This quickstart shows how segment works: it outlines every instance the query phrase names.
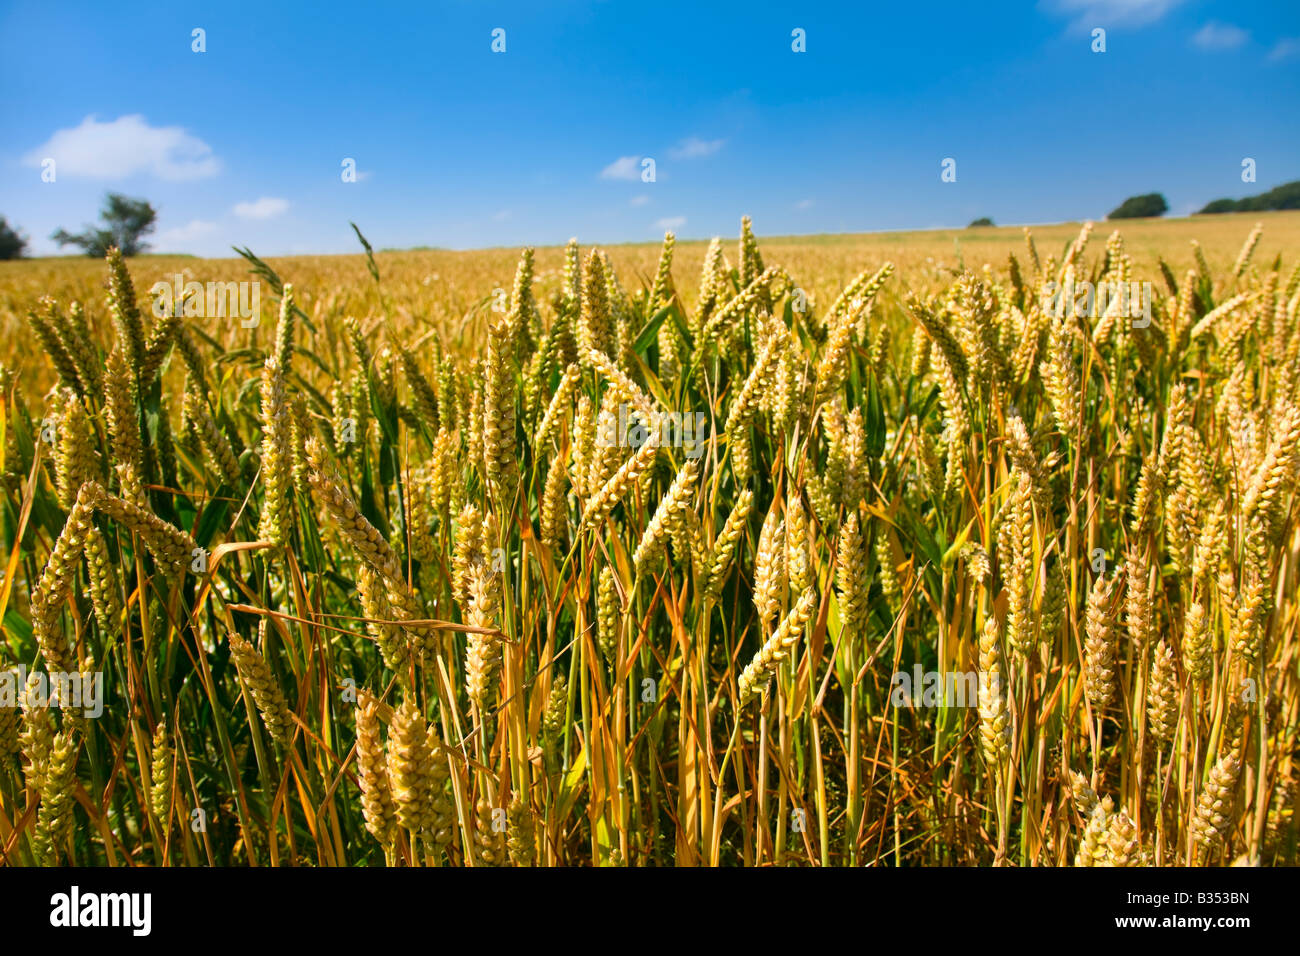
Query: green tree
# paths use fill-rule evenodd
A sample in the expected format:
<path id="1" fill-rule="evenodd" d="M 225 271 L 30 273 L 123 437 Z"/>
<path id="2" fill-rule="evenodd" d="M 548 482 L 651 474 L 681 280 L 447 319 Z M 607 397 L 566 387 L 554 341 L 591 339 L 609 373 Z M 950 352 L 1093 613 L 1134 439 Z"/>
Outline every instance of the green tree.
<path id="1" fill-rule="evenodd" d="M 0 216 L 0 260 L 15 259 L 23 257 L 25 253 L 27 241 L 20 233 L 9 225 L 3 216 Z"/>
<path id="2" fill-rule="evenodd" d="M 1280 185 L 1265 193 L 1237 200 L 1223 198 L 1212 201 L 1200 210 L 1201 214 L 1295 209 L 1300 208 L 1300 180 Z"/>
<path id="3" fill-rule="evenodd" d="M 1199 214 L 1213 214 L 1237 211 L 1238 205 L 1237 201 L 1230 199 L 1219 199 L 1211 202 L 1199 211 Z"/>
<path id="4" fill-rule="evenodd" d="M 974 220 L 969 224 L 968 228 L 977 227 L 990 227 L 995 225 L 994 221 L 989 217 L 981 217 Z"/>
<path id="5" fill-rule="evenodd" d="M 1168 209 L 1168 205 L 1164 197 L 1159 193 L 1150 193 L 1128 198 L 1118 207 L 1108 214 L 1107 219 L 1116 219 L 1157 217 L 1163 215 Z"/>
<path id="6" fill-rule="evenodd" d="M 61 228 L 50 237 L 61 245 L 75 245 L 81 247 L 87 256 L 101 258 L 106 255 L 109 248 L 116 247 L 126 256 L 134 256 L 149 248 L 141 239 L 154 230 L 157 212 L 148 201 L 109 192 L 100 216 L 104 228 L 89 226 L 80 234 L 71 234 Z"/>

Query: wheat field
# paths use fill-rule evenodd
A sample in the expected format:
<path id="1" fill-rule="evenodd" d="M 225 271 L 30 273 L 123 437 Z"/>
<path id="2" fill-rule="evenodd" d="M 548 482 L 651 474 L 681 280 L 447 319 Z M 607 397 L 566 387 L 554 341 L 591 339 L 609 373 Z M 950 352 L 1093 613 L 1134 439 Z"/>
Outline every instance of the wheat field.
<path id="1" fill-rule="evenodd" d="M 757 240 L 746 218 L 738 241 L 599 248 L 401 252 L 306 258 L 45 260 L 0 265 L 0 418 L 3 485 L 0 681 L 0 857 L 6 865 L 604 866 L 855 865 L 1163 866 L 1295 864 L 1300 563 L 1300 213 L 1080 227 Z M 263 320 L 249 328 L 197 297 L 157 310 L 153 283 L 257 281 Z"/>

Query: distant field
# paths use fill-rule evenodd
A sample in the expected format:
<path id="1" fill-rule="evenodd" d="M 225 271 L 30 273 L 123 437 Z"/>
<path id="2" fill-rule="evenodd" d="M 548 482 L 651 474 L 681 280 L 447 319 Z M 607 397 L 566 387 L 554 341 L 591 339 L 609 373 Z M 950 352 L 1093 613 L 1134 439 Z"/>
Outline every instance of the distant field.
<path id="1" fill-rule="evenodd" d="M 350 314 L 362 319 L 386 312 L 393 320 L 409 322 L 417 335 L 432 328 L 453 342 L 471 333 L 462 344 L 473 347 L 481 324 L 466 319 L 482 310 L 493 288 L 509 290 L 520 249 L 501 248 L 470 251 L 426 250 L 376 253 L 383 295 L 382 306 L 362 255 L 273 257 L 266 260 L 287 281 L 294 282 L 306 312 L 314 316 Z M 769 260 L 781 263 L 815 303 L 836 294 L 860 271 L 891 260 L 899 270 L 885 289 L 886 300 L 901 290 L 900 282 L 915 290 L 948 281 L 961 263 L 972 270 L 988 265 L 1004 271 L 1010 254 L 1026 259 L 1023 226 L 942 230 L 770 237 L 762 243 Z M 1095 223 L 1092 251 L 1101 250 L 1108 234 L 1119 229 L 1138 272 L 1151 272 L 1163 257 L 1179 277 L 1194 265 L 1191 239 L 1198 239 L 1213 270 L 1229 268 L 1247 235 L 1258 221 L 1265 227 L 1254 261 L 1262 267 L 1285 249 L 1300 247 L 1300 210 Z M 102 262 L 87 258 L 50 258 L 19 262 L 0 262 L 0 335 L 22 335 L 22 315 L 41 294 L 83 302 L 92 316 L 102 308 L 105 285 Z M 176 272 L 201 282 L 252 279 L 244 259 L 199 259 L 187 256 L 144 256 L 131 261 L 131 271 L 142 294 L 157 280 L 171 281 Z M 604 246 L 624 283 L 631 286 L 652 280 L 662 245 L 658 242 Z M 675 262 L 679 291 L 689 308 L 708 246 L 707 240 L 677 240 Z M 561 288 L 564 248 L 556 246 L 536 249 L 538 298 L 544 301 Z M 1066 247 L 1078 235 L 1081 222 L 1030 227 L 1041 256 L 1061 258 Z M 728 256 L 734 255 L 735 237 L 724 237 Z M 590 237 L 577 236 L 584 248 L 592 244 Z M 380 246 L 383 236 L 367 237 Z"/>

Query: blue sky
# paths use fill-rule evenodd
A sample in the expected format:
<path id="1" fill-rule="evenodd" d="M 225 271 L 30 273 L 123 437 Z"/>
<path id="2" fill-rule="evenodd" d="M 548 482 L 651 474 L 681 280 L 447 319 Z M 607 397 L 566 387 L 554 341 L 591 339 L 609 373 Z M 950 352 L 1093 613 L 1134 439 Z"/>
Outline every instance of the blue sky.
<path id="1" fill-rule="evenodd" d="M 1300 8 L 1293 0 L 1241 4 L 1214 0 L 1065 0 L 929 3 L 600 2 L 228 3 L 53 4 L 0 1 L 0 213 L 31 237 L 33 253 L 54 253 L 50 232 L 91 222 L 109 189 L 147 198 L 161 211 L 154 249 L 224 256 L 235 243 L 264 255 L 355 251 L 354 219 L 376 247 L 453 247 L 650 240 L 672 227 L 682 238 L 737 234 L 740 216 L 750 214 L 760 235 L 960 226 L 983 214 L 1005 224 L 1100 218 L 1129 194 L 1159 190 L 1177 214 L 1300 178 Z M 1256 160 L 1257 183 L 1240 181 L 1244 157 Z M 944 158 L 956 159 L 956 183 L 939 178 Z M 1094 27 L 1106 29 L 1106 52 L 1092 52 Z M 357 182 L 342 182 L 343 159 L 355 159 Z M 192 29 L 205 30 L 206 53 L 192 52 Z M 641 161 L 655 160 L 655 182 L 641 182 Z M 44 158 L 55 158 L 55 182 L 41 181 Z M 505 53 L 490 49 L 496 28 L 505 29 Z M 805 31 L 806 52 L 792 51 L 794 29 Z"/>

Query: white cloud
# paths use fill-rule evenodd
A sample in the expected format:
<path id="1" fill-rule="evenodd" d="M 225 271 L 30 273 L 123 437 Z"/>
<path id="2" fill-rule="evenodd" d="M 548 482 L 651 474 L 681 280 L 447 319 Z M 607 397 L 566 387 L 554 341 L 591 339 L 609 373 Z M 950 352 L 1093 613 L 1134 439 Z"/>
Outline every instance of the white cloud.
<path id="1" fill-rule="evenodd" d="M 796 210 L 806 210 L 810 208 L 814 205 L 814 199 L 809 198 L 798 201 L 795 205 Z"/>
<path id="2" fill-rule="evenodd" d="M 1202 49 L 1215 51 L 1236 49 L 1246 43 L 1250 33 L 1238 27 L 1213 21 L 1209 21 L 1191 37 L 1193 44 Z"/>
<path id="3" fill-rule="evenodd" d="M 508 209 L 502 209 L 492 215 L 492 220 L 496 222 L 503 222 L 509 220 L 511 216 L 511 211 Z"/>
<path id="4" fill-rule="evenodd" d="M 218 229 L 217 224 L 213 222 L 195 219 L 183 226 L 166 230 L 159 234 L 153 245 L 165 252 L 176 251 L 184 251 L 174 247 L 191 243 L 198 239 L 212 234 Z"/>
<path id="5" fill-rule="evenodd" d="M 656 221 L 653 225 L 658 229 L 668 231 L 676 230 L 683 226 L 687 221 L 685 217 L 680 216 L 662 218 Z"/>
<path id="6" fill-rule="evenodd" d="M 670 157 L 677 160 L 689 159 L 706 157 L 718 151 L 725 143 L 725 139 L 718 139 L 705 141 L 696 137 L 688 137 L 680 142 L 677 146 L 669 151 Z"/>
<path id="7" fill-rule="evenodd" d="M 256 220 L 267 220 L 281 215 L 289 209 L 289 202 L 283 198 L 262 197 L 254 201 L 237 203 L 233 208 L 234 214 L 241 219 Z"/>
<path id="8" fill-rule="evenodd" d="M 638 207 L 643 206 L 649 203 L 650 197 L 645 194 L 639 194 L 632 197 L 628 204 L 634 207 Z"/>
<path id="9" fill-rule="evenodd" d="M 26 166 L 38 167 L 46 157 L 56 160 L 58 176 L 115 180 L 143 173 L 165 181 L 188 181 L 216 175 L 222 166 L 209 145 L 177 126 L 152 128 L 141 114 L 132 114 L 107 122 L 100 122 L 92 115 L 85 118 L 79 126 L 56 131 L 48 141 L 25 155 L 22 160 Z"/>
<path id="10" fill-rule="evenodd" d="M 1089 30 L 1096 27 L 1108 28 L 1117 27 L 1139 27 L 1158 21 L 1168 12 L 1178 6 L 1184 0 L 1044 0 L 1042 5 L 1053 13 L 1072 17 L 1071 27 L 1076 30 Z"/>
<path id="11" fill-rule="evenodd" d="M 1300 54 L 1300 37 L 1292 37 L 1279 39 L 1268 55 L 1267 60 L 1274 62 L 1281 61 L 1293 58 Z"/>
<path id="12" fill-rule="evenodd" d="M 639 180 L 641 175 L 641 157 L 633 155 L 620 157 L 601 171 L 600 177 L 604 179 L 635 181 Z"/>

